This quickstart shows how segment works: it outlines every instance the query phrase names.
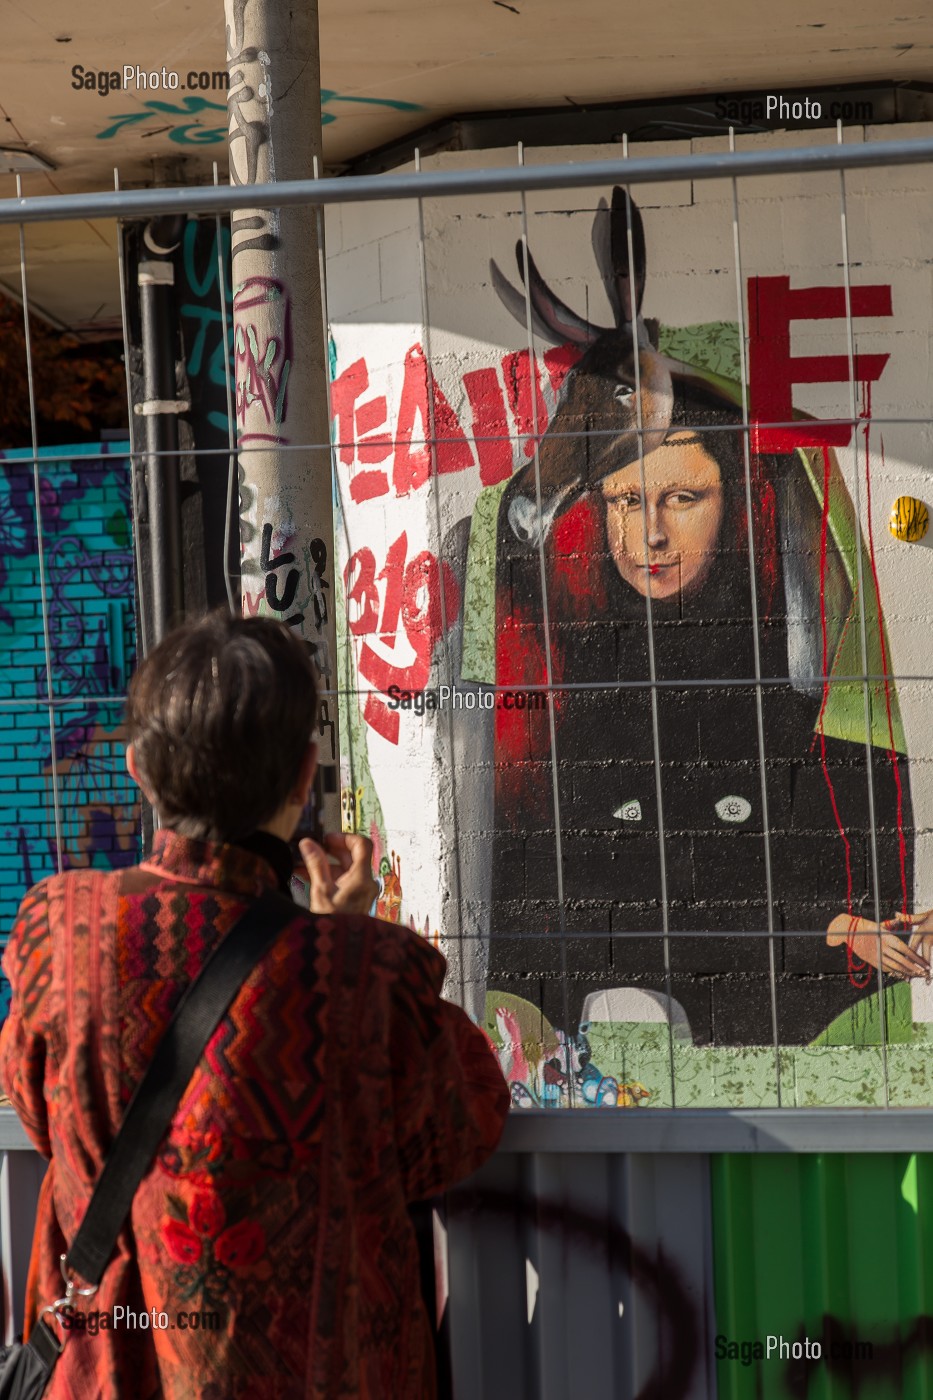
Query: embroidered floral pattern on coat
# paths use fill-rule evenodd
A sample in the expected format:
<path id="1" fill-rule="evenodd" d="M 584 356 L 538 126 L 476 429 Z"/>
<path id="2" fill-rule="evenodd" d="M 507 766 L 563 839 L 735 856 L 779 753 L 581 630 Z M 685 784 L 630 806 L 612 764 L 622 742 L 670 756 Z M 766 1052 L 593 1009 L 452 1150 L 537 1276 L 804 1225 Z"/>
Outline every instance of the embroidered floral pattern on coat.
<path id="1" fill-rule="evenodd" d="M 487 1040 L 460 1009 L 440 999 L 444 959 L 413 932 L 364 917 L 311 917 L 296 906 L 295 917 L 252 972 L 213 1036 L 142 1186 L 92 1306 L 168 1313 L 168 1329 L 72 1331 L 49 1392 L 52 1399 L 87 1400 L 133 1394 L 141 1400 L 430 1400 L 434 1393 L 432 1338 L 420 1294 L 417 1253 L 406 1205 L 444 1190 L 479 1167 L 498 1141 L 510 1099 Z M 194 841 L 161 830 L 152 857 L 140 867 L 117 872 L 75 871 L 43 881 L 25 897 L 3 960 L 14 998 L 0 1037 L 0 1079 L 37 1149 L 52 1160 L 41 1191 L 29 1284 L 28 1327 L 42 1303 L 59 1295 L 58 1258 L 74 1235 L 123 1112 L 185 987 L 246 906 L 276 879 L 266 861 L 239 848 Z M 180 1312 L 216 1314 L 217 1328 L 171 1326 Z"/>

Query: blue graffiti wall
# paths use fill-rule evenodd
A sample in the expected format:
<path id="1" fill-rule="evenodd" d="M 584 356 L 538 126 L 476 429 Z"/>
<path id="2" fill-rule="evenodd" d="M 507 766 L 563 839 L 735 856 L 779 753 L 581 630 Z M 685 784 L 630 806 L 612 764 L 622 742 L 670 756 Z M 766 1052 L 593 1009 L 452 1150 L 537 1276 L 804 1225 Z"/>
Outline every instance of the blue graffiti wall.
<path id="1" fill-rule="evenodd" d="M 134 558 L 131 525 L 128 443 L 110 443 L 39 450 L 40 508 L 45 600 L 44 604 L 32 456 L 29 450 L 0 451 L 0 946 L 6 941 L 23 892 L 56 869 L 90 865 L 110 868 L 134 863 L 140 856 L 139 813 L 134 787 L 124 769 L 122 731 L 123 699 L 135 656 Z M 9 988 L 0 978 L 0 1020 L 5 1015 Z M 54 725 L 50 722 L 49 689 L 54 702 Z"/>

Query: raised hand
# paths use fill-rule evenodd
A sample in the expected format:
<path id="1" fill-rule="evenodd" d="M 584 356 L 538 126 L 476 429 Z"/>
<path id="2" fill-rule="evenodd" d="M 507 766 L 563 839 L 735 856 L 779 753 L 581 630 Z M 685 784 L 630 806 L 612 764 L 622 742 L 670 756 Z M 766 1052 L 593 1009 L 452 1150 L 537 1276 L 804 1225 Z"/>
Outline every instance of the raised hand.
<path id="1" fill-rule="evenodd" d="M 310 881 L 310 909 L 312 913 L 367 914 L 378 894 L 378 884 L 372 873 L 372 842 L 360 834 L 330 834 L 325 836 L 323 846 L 309 838 L 302 839 L 299 846 Z"/>

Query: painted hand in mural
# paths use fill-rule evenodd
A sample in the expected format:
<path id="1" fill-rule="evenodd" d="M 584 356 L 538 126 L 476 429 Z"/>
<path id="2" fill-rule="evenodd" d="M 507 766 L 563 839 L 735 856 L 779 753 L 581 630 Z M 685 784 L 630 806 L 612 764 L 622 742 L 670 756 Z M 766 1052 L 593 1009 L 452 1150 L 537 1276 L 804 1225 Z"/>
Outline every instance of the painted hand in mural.
<path id="1" fill-rule="evenodd" d="M 893 976 L 906 980 L 916 977 L 930 978 L 931 972 L 930 962 L 917 948 L 915 927 L 912 921 L 893 920 L 886 924 L 841 914 L 828 926 L 827 939 L 828 946 L 840 946 L 847 943 L 853 954 L 863 962 Z M 894 928 L 903 929 L 915 928 L 909 942 Z M 933 933 L 933 921 L 930 914 L 918 916 L 931 922 L 931 933 Z"/>
<path id="2" fill-rule="evenodd" d="M 372 874 L 372 842 L 360 834 L 332 834 L 324 837 L 324 846 L 306 837 L 299 844 L 310 881 L 310 908 L 313 913 L 367 914 L 380 889 Z"/>
<path id="3" fill-rule="evenodd" d="M 909 948 L 933 965 L 933 910 L 927 910 L 913 914 L 910 924 Z"/>

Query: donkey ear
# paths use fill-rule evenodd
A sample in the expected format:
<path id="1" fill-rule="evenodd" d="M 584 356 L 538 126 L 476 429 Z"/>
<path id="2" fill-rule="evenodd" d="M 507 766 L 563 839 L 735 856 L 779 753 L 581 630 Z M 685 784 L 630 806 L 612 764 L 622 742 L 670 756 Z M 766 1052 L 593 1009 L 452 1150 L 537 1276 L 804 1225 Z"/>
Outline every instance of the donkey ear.
<path id="1" fill-rule="evenodd" d="M 520 239 L 516 244 L 516 255 L 519 274 L 525 281 L 525 268 L 527 255 L 527 284 L 534 318 L 537 325 L 544 328 L 540 333 L 555 344 L 569 342 L 584 348 L 594 343 L 603 332 L 603 328 L 596 326 L 581 317 L 558 298 L 544 281 L 530 253 Z"/>
<path id="2" fill-rule="evenodd" d="M 612 219 L 608 203 L 602 196 L 598 203 L 593 223 L 591 236 L 595 259 L 611 305 L 616 325 L 620 324 L 624 318 L 616 282 L 612 254 Z"/>
<path id="3" fill-rule="evenodd" d="M 526 300 L 524 294 L 512 285 L 505 276 L 494 260 L 490 260 L 490 273 L 493 286 L 502 304 L 517 321 L 524 326 L 526 322 Z"/>
<path id="4" fill-rule="evenodd" d="M 645 287 L 646 267 L 645 239 L 641 215 L 637 205 L 618 185 L 613 191 L 611 214 L 611 258 L 619 305 L 622 313 L 619 324 L 630 324 L 639 316 Z M 630 264 L 628 229 L 629 215 L 630 209 L 632 244 L 632 259 Z"/>
<path id="5" fill-rule="evenodd" d="M 502 272 L 494 260 L 490 260 L 490 270 L 492 283 L 502 304 L 525 331 L 527 324 L 527 306 L 525 293 L 512 285 Z M 533 332 L 542 339 L 551 343 L 561 344 L 561 337 L 557 336 L 550 325 L 539 316 L 532 301 L 532 309 L 531 320 Z"/>

